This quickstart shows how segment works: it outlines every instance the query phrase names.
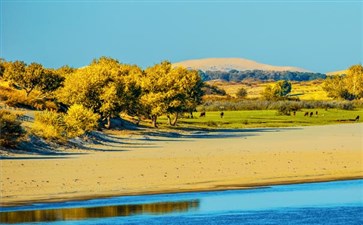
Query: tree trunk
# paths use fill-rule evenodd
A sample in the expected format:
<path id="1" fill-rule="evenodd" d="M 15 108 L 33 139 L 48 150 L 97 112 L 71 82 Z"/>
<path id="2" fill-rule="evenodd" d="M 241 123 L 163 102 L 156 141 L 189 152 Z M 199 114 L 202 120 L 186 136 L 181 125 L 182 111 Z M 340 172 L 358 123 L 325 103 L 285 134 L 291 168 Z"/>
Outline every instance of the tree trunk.
<path id="1" fill-rule="evenodd" d="M 136 122 L 136 126 L 137 124 L 138 126 L 141 121 L 141 119 L 138 115 L 138 118 Z"/>
<path id="2" fill-rule="evenodd" d="M 193 111 L 190 111 L 190 118 L 193 119 L 194 118 L 193 115 Z"/>
<path id="3" fill-rule="evenodd" d="M 171 125 L 174 126 L 176 126 L 179 114 L 178 111 L 175 115 L 174 119 Z"/>
<path id="4" fill-rule="evenodd" d="M 156 114 L 155 116 L 154 114 L 152 117 L 152 126 L 156 128 L 157 128 L 157 122 L 156 124 L 157 118 Z"/>
<path id="5" fill-rule="evenodd" d="M 110 129 L 111 125 L 111 117 L 109 114 L 107 117 L 107 121 L 106 128 L 109 129 Z"/>
<path id="6" fill-rule="evenodd" d="M 170 125 L 172 125 L 172 123 L 170 115 L 167 115 L 168 123 Z"/>

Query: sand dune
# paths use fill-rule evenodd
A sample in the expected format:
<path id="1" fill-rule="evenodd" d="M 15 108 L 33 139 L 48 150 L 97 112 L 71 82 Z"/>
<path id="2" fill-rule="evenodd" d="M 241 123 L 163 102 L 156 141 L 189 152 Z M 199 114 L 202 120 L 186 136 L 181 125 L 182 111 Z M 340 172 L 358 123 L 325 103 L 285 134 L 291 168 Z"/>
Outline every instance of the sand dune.
<path id="1" fill-rule="evenodd" d="M 109 135 L 103 138 L 103 143 L 88 146 L 89 150 L 73 150 L 68 152 L 76 154 L 72 154 L 54 158 L 42 159 L 1 159 L 1 205 L 23 204 L 46 201 L 60 201 L 108 196 L 207 190 L 232 189 L 283 183 L 294 183 L 346 179 L 363 178 L 363 147 L 362 142 L 363 124 L 348 124 L 311 127 L 271 129 L 248 129 L 214 132 L 190 132 L 182 134 L 172 133 L 159 133 L 156 129 L 142 135 Z"/>
<path id="2" fill-rule="evenodd" d="M 310 72 L 308 70 L 296 67 L 286 66 L 276 66 L 259 63 L 255 61 L 250 60 L 241 58 L 207 58 L 203 59 L 198 59 L 190 60 L 174 63 L 172 64 L 175 66 L 182 66 L 188 68 L 205 71 L 229 71 L 233 69 L 241 71 L 248 70 L 257 70 L 280 71 L 291 71 L 306 72 Z"/>
<path id="3" fill-rule="evenodd" d="M 325 73 L 330 76 L 337 75 L 341 75 L 349 73 L 348 72 L 348 70 L 342 70 L 338 71 L 334 71 Z"/>

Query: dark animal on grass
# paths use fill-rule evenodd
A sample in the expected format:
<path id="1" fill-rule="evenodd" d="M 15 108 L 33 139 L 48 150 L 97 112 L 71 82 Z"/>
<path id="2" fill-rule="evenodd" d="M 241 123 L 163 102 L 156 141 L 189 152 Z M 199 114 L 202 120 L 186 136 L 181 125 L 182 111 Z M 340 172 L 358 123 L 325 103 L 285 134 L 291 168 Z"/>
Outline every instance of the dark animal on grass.
<path id="1" fill-rule="evenodd" d="M 225 117 L 224 116 L 224 112 L 221 112 L 220 115 L 221 118 Z"/>
<path id="2" fill-rule="evenodd" d="M 305 112 L 304 116 L 308 116 L 309 114 L 309 112 Z"/>
<path id="3" fill-rule="evenodd" d="M 355 119 L 355 121 L 359 121 L 360 117 L 359 114 Z"/>
<path id="4" fill-rule="evenodd" d="M 200 117 L 205 117 L 206 116 L 206 112 L 201 112 L 200 115 Z"/>
<path id="5" fill-rule="evenodd" d="M 316 114 L 317 117 L 318 115 L 318 111 L 317 110 L 315 114 Z"/>
<path id="6" fill-rule="evenodd" d="M 312 117 L 313 116 L 313 112 L 310 112 L 310 117 Z"/>
<path id="7" fill-rule="evenodd" d="M 293 116 L 296 116 L 296 111 L 293 111 Z"/>

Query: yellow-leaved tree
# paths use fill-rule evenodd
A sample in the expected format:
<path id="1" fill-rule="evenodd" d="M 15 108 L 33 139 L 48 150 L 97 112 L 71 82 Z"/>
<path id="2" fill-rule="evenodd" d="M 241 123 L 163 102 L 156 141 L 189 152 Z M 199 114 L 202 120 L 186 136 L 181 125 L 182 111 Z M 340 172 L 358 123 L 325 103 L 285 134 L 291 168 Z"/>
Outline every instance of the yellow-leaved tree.
<path id="1" fill-rule="evenodd" d="M 170 62 L 165 61 L 146 69 L 142 82 L 142 87 L 143 93 L 141 100 L 148 114 L 151 118 L 153 127 L 157 127 L 157 118 L 165 113 L 168 116 L 170 125 L 176 125 L 180 113 L 187 112 L 192 112 L 201 101 L 203 93 L 201 89 L 203 85 L 201 78 L 196 71 L 190 71 L 184 68 L 180 67 L 173 68 Z M 172 122 L 171 115 L 175 116 Z"/>
<path id="2" fill-rule="evenodd" d="M 43 94 L 55 91 L 57 89 L 61 86 L 64 79 L 63 77 L 59 75 L 56 71 L 49 69 L 44 68 L 41 64 L 36 63 L 32 63 L 28 65 L 21 61 L 17 61 L 13 62 L 7 62 L 6 65 L 3 76 L 5 79 L 10 81 L 18 86 L 24 90 L 25 90 L 27 97 L 35 89 L 37 89 L 43 93 Z"/>
<path id="3" fill-rule="evenodd" d="M 355 99 L 363 98 L 363 66 L 359 64 L 358 65 L 354 65 L 349 68 L 347 72 L 346 80 L 346 84 L 349 88 L 351 93 L 357 98 Z"/>
<path id="4" fill-rule="evenodd" d="M 177 120 L 180 113 L 188 112 L 193 119 L 193 112 L 196 108 L 202 101 L 202 97 L 204 93 L 202 90 L 203 86 L 203 82 L 201 78 L 196 70 L 188 70 L 182 67 L 173 68 L 173 73 L 177 73 L 175 76 L 177 80 L 176 84 L 179 91 L 178 100 L 179 105 L 175 108 L 171 108 L 170 113 L 174 113 L 174 120 L 169 125 L 176 125 Z"/>
<path id="5" fill-rule="evenodd" d="M 107 119 L 106 127 L 110 127 L 111 123 L 111 118 L 124 111 L 131 113 L 135 111 L 134 109 L 139 105 L 139 99 L 141 94 L 140 79 L 142 71 L 139 67 L 119 63 L 116 59 L 103 57 L 94 60 L 90 65 L 75 71 L 71 74 L 67 75 L 64 83 L 64 87 L 58 91 L 58 98 L 64 103 L 69 105 L 76 104 L 81 104 L 99 114 L 105 119 Z"/>
<path id="6" fill-rule="evenodd" d="M 291 91 L 292 87 L 292 86 L 291 82 L 284 80 L 279 80 L 281 81 L 277 81 L 273 87 L 270 85 L 266 86 L 262 94 L 262 97 L 267 100 L 278 100 L 285 99 Z"/>
<path id="7" fill-rule="evenodd" d="M 339 75 L 332 76 L 327 78 L 324 83 L 323 88 L 328 94 L 328 96 L 335 98 L 339 98 L 347 100 L 351 100 L 363 98 L 363 66 L 358 64 L 359 65 L 354 65 L 349 68 L 346 75 L 339 76 Z"/>

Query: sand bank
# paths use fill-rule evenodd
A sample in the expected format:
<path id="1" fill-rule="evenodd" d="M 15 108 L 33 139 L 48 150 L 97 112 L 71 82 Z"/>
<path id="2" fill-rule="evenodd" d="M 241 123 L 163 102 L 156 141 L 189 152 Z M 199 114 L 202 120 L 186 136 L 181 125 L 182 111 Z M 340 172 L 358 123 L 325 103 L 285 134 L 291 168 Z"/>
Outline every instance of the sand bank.
<path id="1" fill-rule="evenodd" d="M 363 178 L 363 124 L 346 124 L 299 128 L 257 129 L 247 129 L 213 132 L 190 132 L 183 135 L 160 133 L 155 130 L 143 135 L 108 135 L 103 143 L 90 145 L 87 150 L 72 150 L 70 154 L 66 154 L 61 157 L 49 157 L 42 159 L 26 156 L 20 159 L 0 159 L 1 205 L 15 205 L 49 201 L 62 201 L 110 196 L 176 192 L 210 190 L 235 189 L 286 183 L 294 183 Z"/>

